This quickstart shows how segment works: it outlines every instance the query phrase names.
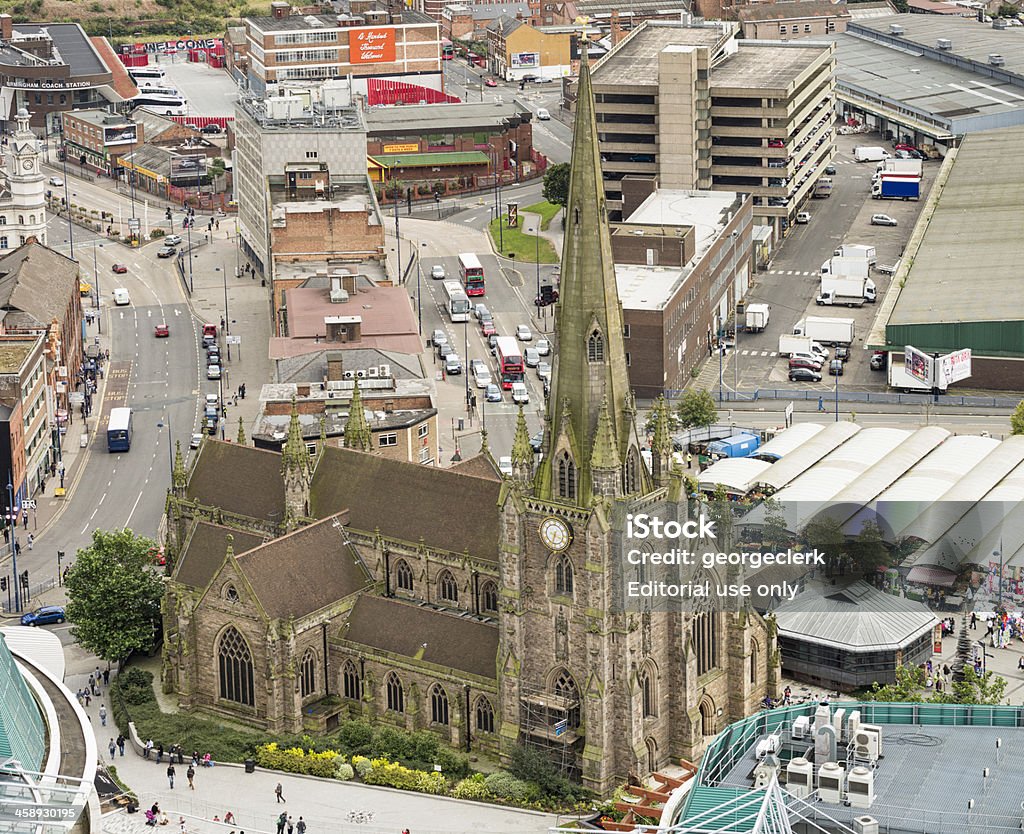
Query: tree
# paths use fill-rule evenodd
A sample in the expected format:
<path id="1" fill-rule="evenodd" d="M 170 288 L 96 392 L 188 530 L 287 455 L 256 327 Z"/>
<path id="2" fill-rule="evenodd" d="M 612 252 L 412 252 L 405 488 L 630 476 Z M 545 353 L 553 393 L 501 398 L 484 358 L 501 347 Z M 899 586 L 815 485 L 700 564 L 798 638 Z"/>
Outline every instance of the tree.
<path id="1" fill-rule="evenodd" d="M 768 552 L 775 552 L 780 551 L 787 547 L 792 538 L 792 536 L 787 527 L 787 521 L 781 503 L 771 498 L 764 500 L 763 506 L 765 514 L 761 535 L 762 547 Z"/>
<path id="2" fill-rule="evenodd" d="M 688 389 L 684 394 L 678 406 L 677 410 L 682 428 L 705 428 L 714 424 L 718 416 L 717 408 L 714 400 L 710 393 L 703 389 Z"/>
<path id="3" fill-rule="evenodd" d="M 65 584 L 68 597 L 67 614 L 72 625 L 72 634 L 82 647 L 109 662 L 124 661 L 133 651 L 147 651 L 151 649 L 159 627 L 161 598 L 163 593 L 162 582 L 157 572 L 152 569 L 151 551 L 156 542 L 127 530 L 111 532 L 94 530 L 90 547 L 79 549 Z"/>
<path id="4" fill-rule="evenodd" d="M 565 207 L 568 201 L 570 178 L 570 163 L 559 163 L 549 166 L 544 175 L 542 195 L 544 199 L 550 203 Z"/>
<path id="5" fill-rule="evenodd" d="M 964 667 L 964 681 L 950 683 L 942 692 L 932 692 L 928 698 L 929 691 L 926 687 L 926 672 L 918 666 L 898 666 L 895 671 L 895 682 L 883 685 L 874 682 L 871 690 L 863 696 L 865 700 L 885 702 L 924 702 L 954 704 L 998 704 L 1004 702 L 1007 680 L 987 671 L 983 674 L 977 674 L 972 666 Z"/>
<path id="6" fill-rule="evenodd" d="M 1018 435 L 1024 434 L 1024 400 L 1022 400 L 1015 409 L 1010 418 L 1011 426 L 1011 434 Z"/>
<path id="7" fill-rule="evenodd" d="M 835 518 L 825 514 L 821 514 L 806 524 L 801 532 L 801 536 L 805 549 L 809 551 L 817 550 L 822 556 L 825 562 L 827 575 L 832 575 L 841 563 L 846 544 L 840 523 Z"/>

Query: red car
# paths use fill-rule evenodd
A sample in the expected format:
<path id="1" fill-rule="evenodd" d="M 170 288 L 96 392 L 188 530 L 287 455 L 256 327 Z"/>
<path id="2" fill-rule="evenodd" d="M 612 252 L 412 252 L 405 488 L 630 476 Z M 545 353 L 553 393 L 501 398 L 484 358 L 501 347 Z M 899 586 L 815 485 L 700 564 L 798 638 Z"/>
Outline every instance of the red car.
<path id="1" fill-rule="evenodd" d="M 494 88 L 498 86 L 496 81 L 492 78 L 488 78 L 484 80 L 485 86 Z"/>
<path id="2" fill-rule="evenodd" d="M 155 337 L 158 338 L 165 337 L 169 337 L 169 326 L 165 323 L 161 323 L 156 325 L 155 330 Z"/>
<path id="3" fill-rule="evenodd" d="M 496 334 L 497 332 L 495 327 L 493 321 L 481 321 L 480 326 L 482 336 L 488 337 Z"/>
<path id="4" fill-rule="evenodd" d="M 112 272 L 116 274 L 125 274 L 128 270 L 127 266 L 123 264 L 115 263 L 112 267 Z"/>

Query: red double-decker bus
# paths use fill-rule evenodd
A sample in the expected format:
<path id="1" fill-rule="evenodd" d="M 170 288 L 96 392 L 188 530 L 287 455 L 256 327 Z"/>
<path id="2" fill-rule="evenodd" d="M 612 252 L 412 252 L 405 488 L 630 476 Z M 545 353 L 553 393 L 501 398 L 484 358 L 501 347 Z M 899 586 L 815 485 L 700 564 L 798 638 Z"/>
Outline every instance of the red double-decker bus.
<path id="1" fill-rule="evenodd" d="M 481 263 L 476 255 L 471 253 L 463 253 L 458 256 L 460 275 L 460 279 L 467 296 L 473 297 L 485 295 L 485 284 L 484 271 Z"/>
<path id="2" fill-rule="evenodd" d="M 522 352 L 516 339 L 506 336 L 499 336 L 496 340 L 495 349 L 498 371 L 503 389 L 510 390 L 514 382 L 522 382 L 525 374 L 525 366 Z"/>
<path id="3" fill-rule="evenodd" d="M 441 45 L 441 56 L 442 60 L 452 60 L 454 56 L 454 47 L 451 41 L 445 38 L 442 38 Z"/>

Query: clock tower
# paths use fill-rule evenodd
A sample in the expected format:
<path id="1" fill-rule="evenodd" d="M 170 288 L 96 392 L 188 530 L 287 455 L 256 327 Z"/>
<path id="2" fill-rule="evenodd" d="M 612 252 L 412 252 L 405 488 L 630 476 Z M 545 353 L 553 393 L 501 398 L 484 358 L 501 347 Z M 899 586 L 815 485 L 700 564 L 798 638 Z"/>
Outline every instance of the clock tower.
<path id="1" fill-rule="evenodd" d="M 666 520 L 684 521 L 691 512 L 681 471 L 672 469 L 666 403 L 657 402 L 651 469 L 644 463 L 629 383 L 621 308 L 616 287 L 589 67 L 581 62 L 557 316 L 558 344 L 545 420 L 543 456 L 535 471 L 521 414 L 512 451 L 513 472 L 500 502 L 502 532 L 499 552 L 502 595 L 498 668 L 503 752 L 518 744 L 544 751 L 568 775 L 603 795 L 632 775 L 643 775 L 680 757 L 699 757 L 707 737 L 763 699 L 774 643 L 763 620 L 751 611 L 733 615 L 720 611 L 683 612 L 659 610 L 648 600 L 626 601 L 626 583 L 645 577 L 623 558 L 627 514 L 643 512 Z"/>
<path id="2" fill-rule="evenodd" d="M 46 244 L 45 176 L 41 169 L 42 162 L 38 139 L 29 127 L 30 115 L 24 107 L 17 112 L 17 129 L 11 140 L 8 161 L 7 184 L 10 194 L 10 213 L 5 231 L 8 238 L 8 248 L 12 249 L 21 244 L 22 240 L 34 236 L 42 244 Z"/>

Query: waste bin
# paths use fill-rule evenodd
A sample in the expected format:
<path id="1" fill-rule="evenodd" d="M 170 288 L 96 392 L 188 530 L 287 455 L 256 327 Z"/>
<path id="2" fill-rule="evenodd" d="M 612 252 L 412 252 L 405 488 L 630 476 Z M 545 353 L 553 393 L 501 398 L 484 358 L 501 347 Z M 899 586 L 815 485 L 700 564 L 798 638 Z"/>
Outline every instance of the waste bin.
<path id="1" fill-rule="evenodd" d="M 254 773 L 256 765 L 255 760 L 251 758 L 247 758 L 244 762 L 245 773 Z"/>

